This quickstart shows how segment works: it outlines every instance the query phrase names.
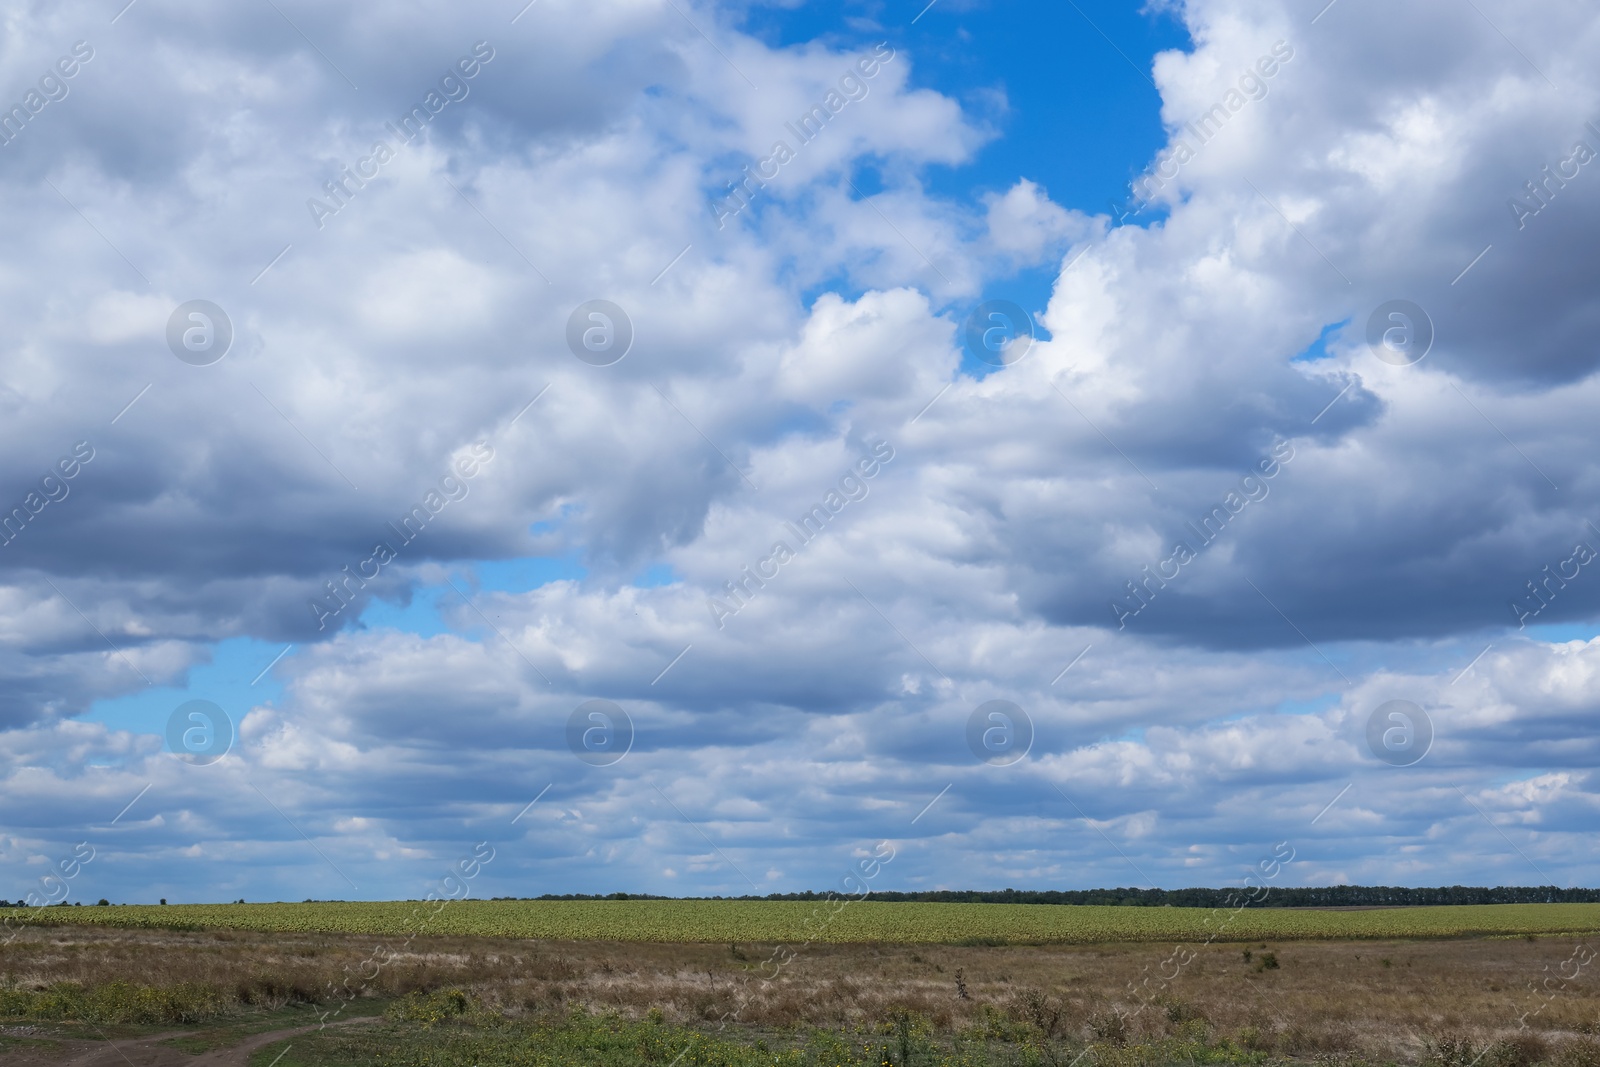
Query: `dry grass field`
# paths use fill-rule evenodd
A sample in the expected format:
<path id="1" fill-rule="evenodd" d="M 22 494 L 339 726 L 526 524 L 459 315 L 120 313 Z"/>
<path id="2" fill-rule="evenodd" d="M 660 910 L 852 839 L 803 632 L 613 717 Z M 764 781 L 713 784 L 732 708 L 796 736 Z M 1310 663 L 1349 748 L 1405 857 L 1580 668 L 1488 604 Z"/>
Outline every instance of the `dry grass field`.
<path id="1" fill-rule="evenodd" d="M 0 925 L 91 925 L 150 930 L 213 930 L 403 936 L 411 932 L 476 937 L 682 943 L 776 942 L 1002 944 L 1172 943 L 1457 938 L 1523 935 L 1600 935 L 1600 903 L 1558 903 L 1366 908 L 1154 907 L 988 903 L 900 902 L 834 897 L 831 901 L 743 900 L 475 900 L 200 904 L 0 909 Z"/>
<path id="2" fill-rule="evenodd" d="M 118 981 L 174 992 L 175 1018 L 145 1017 L 146 1022 L 194 1021 L 302 1004 L 353 1017 L 369 1000 L 460 989 L 479 1012 L 517 1019 L 568 1019 L 578 1007 L 594 1015 L 723 1032 L 742 1041 L 812 1029 L 886 1032 L 910 1019 L 926 1033 L 1093 1047 L 1097 1063 L 1150 1062 L 1139 1048 L 1221 1046 L 1237 1059 L 1525 1067 L 1538 1062 L 1600 1067 L 1600 993 L 1581 943 L 1569 938 L 1270 943 L 1193 946 L 1178 955 L 1167 945 L 1023 946 L 811 945 L 784 961 L 768 944 L 715 945 L 421 937 L 402 948 L 400 940 L 346 935 L 152 931 L 67 926 L 25 930 L 0 952 L 0 1005 L 54 989 L 98 990 Z"/>

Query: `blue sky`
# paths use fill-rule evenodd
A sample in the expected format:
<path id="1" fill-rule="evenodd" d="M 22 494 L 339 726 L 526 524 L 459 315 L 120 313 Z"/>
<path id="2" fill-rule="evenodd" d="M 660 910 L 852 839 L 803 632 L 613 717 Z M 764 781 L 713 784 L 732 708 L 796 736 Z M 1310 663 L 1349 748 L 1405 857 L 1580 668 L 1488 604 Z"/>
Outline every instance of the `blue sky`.
<path id="1" fill-rule="evenodd" d="M 1292 884 L 1581 883 L 1593 810 L 1600 522 L 1591 446 L 1597 307 L 1585 281 L 1600 192 L 1574 142 L 1591 144 L 1593 16 L 1487 5 L 1476 22 L 1439 9 L 1230 0 L 1161 4 L 542 2 L 536 5 L 215 12 L 200 6 L 27 13 L 0 48 L 13 114 L 0 164 L 18 230 L 4 255 L 0 489 L 14 505 L 0 562 L 8 625 L 0 635 L 0 898 L 23 895 L 79 840 L 97 842 L 74 899 L 418 897 L 440 868 L 484 839 L 499 850 L 476 892 L 760 893 L 816 888 L 885 839 L 898 847 L 890 888 L 1233 884 L 1280 840 L 1296 842 Z M 212 701 L 235 739 L 225 753 L 196 750 L 179 707 Z M 1032 345 L 976 352 L 998 301 L 1032 316 Z M 1434 342 L 1420 362 L 1392 344 L 1399 305 Z M 724 199 L 747 166 L 764 176 L 744 202 Z M 1116 215 L 1142 175 L 1144 210 Z"/>

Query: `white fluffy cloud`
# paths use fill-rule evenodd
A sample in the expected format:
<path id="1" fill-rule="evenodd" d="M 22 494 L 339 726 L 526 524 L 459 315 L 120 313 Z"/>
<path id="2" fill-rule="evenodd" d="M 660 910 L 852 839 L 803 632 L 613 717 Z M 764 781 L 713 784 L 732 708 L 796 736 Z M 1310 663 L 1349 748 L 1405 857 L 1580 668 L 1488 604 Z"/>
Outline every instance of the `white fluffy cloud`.
<path id="1" fill-rule="evenodd" d="M 28 514 L 0 556 L 1 792 L 16 817 L 0 855 L 16 871 L 82 837 L 106 842 L 92 876 L 133 896 L 407 895 L 428 863 L 471 838 L 506 842 L 491 891 L 650 889 L 735 892 L 815 887 L 863 841 L 906 841 L 898 885 L 1222 883 L 1278 839 L 1298 842 L 1297 880 L 1519 882 L 1583 878 L 1574 836 L 1593 812 L 1594 645 L 1517 633 L 1516 600 L 1541 624 L 1587 625 L 1600 600 L 1588 567 L 1530 591 L 1583 540 L 1600 550 L 1592 445 L 1594 300 L 1584 280 L 1600 215 L 1600 179 L 1582 164 L 1521 221 L 1510 203 L 1597 133 L 1592 12 L 1484 5 L 1487 22 L 1438 9 L 1375 13 L 1350 0 L 1319 16 L 1273 0 L 1194 0 L 1183 11 L 1196 47 L 1153 63 L 1173 144 L 1191 149 L 1143 226 L 1069 211 L 1024 177 L 967 201 L 929 191 L 928 168 L 967 165 L 994 132 L 915 78 L 916 46 L 900 39 L 868 78 L 858 52 L 817 43 L 777 49 L 739 32 L 734 13 L 664 4 L 543 2 L 521 16 L 383 7 L 357 16 L 286 3 L 285 15 L 139 5 L 108 25 L 56 10 L 17 17 L 0 60 L 28 73 L 85 39 L 95 55 L 3 150 L 14 234 L 0 260 L 6 498 Z M 211 768 L 181 765 L 152 737 L 80 721 L 93 701 L 177 682 L 229 636 L 295 644 L 281 697 L 230 709 L 240 728 L 235 753 Z M 1022 362 L 984 376 L 962 370 L 965 316 L 1020 267 L 1060 262 L 1041 340 Z M 311 608 L 481 441 L 494 456 L 323 630 Z M 568 752 L 567 716 L 588 699 L 617 702 L 634 720 L 633 752 L 613 768 L 587 766 Z M 1028 758 L 1007 768 L 979 764 L 965 740 L 972 709 L 995 698 L 1021 705 L 1037 731 Z M 1389 699 L 1414 700 L 1432 718 L 1434 747 L 1415 767 L 1390 767 L 1367 748 L 1366 720 Z M 167 315 L 195 297 L 223 305 L 236 333 L 225 360 L 195 368 L 166 351 Z M 626 359 L 597 368 L 566 350 L 568 315 L 596 297 L 624 307 L 635 333 Z M 1423 306 L 1435 338 L 1423 362 L 1395 367 L 1367 346 L 1368 316 L 1394 298 Z M 584 576 L 539 584 L 497 581 L 495 565 L 534 556 L 582 560 Z M 362 610 L 437 589 L 439 624 L 361 625 Z M 95 449 L 65 496 L 33 512 L 27 496 L 79 440 Z M 793 155 L 730 210 L 729 192 L 783 140 Z M 409 145 L 388 128 L 433 91 L 439 113 Z M 347 176 L 381 140 L 394 156 L 360 184 Z M 1259 94 L 1238 89 L 1264 55 L 1282 60 Z M 815 106 L 829 118 L 809 140 L 790 127 Z M 1222 106 L 1203 145 L 1187 125 Z"/>

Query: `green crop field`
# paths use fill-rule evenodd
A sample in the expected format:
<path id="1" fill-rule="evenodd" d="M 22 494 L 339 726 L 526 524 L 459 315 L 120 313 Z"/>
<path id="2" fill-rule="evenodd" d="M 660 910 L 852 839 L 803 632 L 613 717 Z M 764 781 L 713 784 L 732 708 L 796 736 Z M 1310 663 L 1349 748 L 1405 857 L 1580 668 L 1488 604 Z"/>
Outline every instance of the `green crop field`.
<path id="1" fill-rule="evenodd" d="M 1600 933 L 1600 904 L 1526 904 L 1455 906 L 1355 911 L 1036 905 L 854 901 L 835 902 L 662 900 L 576 901 L 463 901 L 444 902 L 288 903 L 208 905 L 66 907 L 2 910 L 0 917 L 9 929 L 37 925 L 92 925 L 152 929 L 218 929 L 397 936 L 456 935 L 545 939 L 678 942 L 1032 944 L 1439 938 Z"/>

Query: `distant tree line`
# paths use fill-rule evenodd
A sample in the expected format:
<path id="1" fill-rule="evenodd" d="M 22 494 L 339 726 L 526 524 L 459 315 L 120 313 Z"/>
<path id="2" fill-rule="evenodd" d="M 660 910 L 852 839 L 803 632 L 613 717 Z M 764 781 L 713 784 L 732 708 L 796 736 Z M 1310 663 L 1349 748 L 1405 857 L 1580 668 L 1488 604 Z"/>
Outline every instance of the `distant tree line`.
<path id="1" fill-rule="evenodd" d="M 1433 888 L 1342 886 L 1273 888 L 1255 907 L 1348 907 L 1600 902 L 1600 889 L 1516 886 L 1495 888 L 1454 886 Z M 1117 888 L 1072 891 L 1058 890 L 873 891 L 871 899 L 890 902 L 928 902 L 1197 907 L 1204 908 L 1234 908 L 1243 903 L 1239 889 L 1188 888 L 1176 890 Z M 617 900 L 704 899 L 812 901 L 826 898 L 828 894 L 810 891 L 757 896 L 678 898 L 620 892 L 608 894 L 544 894 L 535 900 Z"/>
<path id="2" fill-rule="evenodd" d="M 1172 890 L 1128 888 L 1081 890 L 980 890 L 907 892 L 878 890 L 870 894 L 873 900 L 892 902 L 1000 903 L 1150 907 L 1166 906 L 1207 908 L 1264 907 L 1374 907 L 1532 903 L 1600 903 L 1600 889 L 1516 886 L 1491 888 L 1454 886 L 1433 888 L 1342 886 L 1269 888 L 1267 896 L 1257 903 L 1248 903 L 1238 888 L 1191 888 Z M 617 892 L 606 894 L 545 894 L 530 898 L 495 897 L 499 900 L 525 899 L 590 901 L 599 900 L 739 900 L 812 901 L 828 899 L 829 893 L 809 891 L 756 896 L 670 897 L 652 894 Z M 25 901 L 9 902 L 0 898 L 0 908 L 26 908 Z M 53 906 L 67 906 L 66 900 Z"/>

